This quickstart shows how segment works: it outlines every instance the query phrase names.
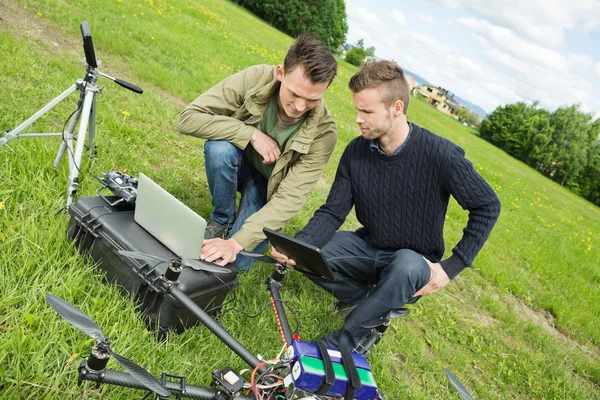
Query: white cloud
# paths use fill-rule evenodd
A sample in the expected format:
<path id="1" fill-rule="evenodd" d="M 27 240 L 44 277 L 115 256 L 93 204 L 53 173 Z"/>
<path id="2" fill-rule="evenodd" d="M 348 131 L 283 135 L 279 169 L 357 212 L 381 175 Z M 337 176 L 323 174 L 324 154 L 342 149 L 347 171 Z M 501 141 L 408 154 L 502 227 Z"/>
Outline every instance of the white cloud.
<path id="1" fill-rule="evenodd" d="M 416 18 L 417 18 L 426 23 L 430 24 L 434 24 L 434 18 L 429 15 L 419 12 L 411 12 L 411 15 Z"/>
<path id="2" fill-rule="evenodd" d="M 368 24 L 375 25 L 380 23 L 380 21 L 378 17 L 375 13 L 369 12 L 365 9 L 365 8 L 362 7 L 358 8 L 356 13 L 351 13 L 356 16 L 358 20 Z"/>
<path id="3" fill-rule="evenodd" d="M 392 10 L 391 15 L 392 19 L 397 22 L 401 25 L 405 25 L 406 21 L 406 19 L 403 13 L 397 10 Z"/>
<path id="4" fill-rule="evenodd" d="M 498 106 L 519 101 L 531 102 L 539 100 L 540 106 L 551 111 L 562 105 L 581 104 L 581 109 L 600 116 L 600 97 L 594 95 L 600 91 L 596 76 L 600 77 L 600 61 L 594 54 L 562 53 L 545 47 L 521 36 L 513 29 L 496 25 L 480 18 L 453 18 L 451 29 L 459 33 L 471 33 L 472 40 L 467 36 L 464 40 L 457 35 L 450 41 L 443 36 L 437 38 L 435 31 L 424 34 L 423 24 L 398 29 L 398 22 L 391 13 L 380 12 L 379 24 L 364 21 L 370 19 L 358 14 L 358 6 L 349 12 L 350 40 L 364 38 L 366 46 L 375 46 L 377 56 L 395 60 L 403 67 L 425 78 L 435 85 L 443 87 L 490 112 Z M 447 0 L 447 5 L 462 5 L 465 0 Z M 471 46 L 468 52 L 463 46 Z"/>
<path id="5" fill-rule="evenodd" d="M 583 54 L 572 53 L 568 55 L 568 63 L 569 69 L 574 68 L 592 69 L 594 65 L 594 61 L 590 55 Z"/>
<path id="6" fill-rule="evenodd" d="M 507 27 L 542 45 L 557 48 L 563 44 L 565 39 L 565 30 L 575 30 L 587 32 L 600 30 L 600 6 L 597 0 L 529 0 L 525 1 L 519 0 L 489 1 L 485 0 L 433 0 L 449 8 L 463 8 L 497 25 Z"/>
<path id="7" fill-rule="evenodd" d="M 515 35 L 512 30 L 492 24 L 486 21 L 473 18 L 458 18 L 457 23 L 465 27 L 477 35 L 486 39 L 495 45 L 502 48 L 519 59 L 542 65 L 548 68 L 560 71 L 566 70 L 566 60 L 564 56 L 557 52 L 542 46 L 522 39 Z"/>

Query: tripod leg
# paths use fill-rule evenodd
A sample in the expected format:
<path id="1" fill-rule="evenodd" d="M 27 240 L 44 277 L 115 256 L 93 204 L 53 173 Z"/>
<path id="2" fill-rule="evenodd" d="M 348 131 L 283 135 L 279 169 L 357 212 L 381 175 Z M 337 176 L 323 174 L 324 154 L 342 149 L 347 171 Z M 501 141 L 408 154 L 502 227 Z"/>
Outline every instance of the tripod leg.
<path id="1" fill-rule="evenodd" d="M 5 137 L 0 138 L 0 146 L 15 138 L 19 137 L 20 132 L 21 132 L 31 125 L 38 119 L 54 107 L 77 89 L 77 84 L 73 84 L 73 85 L 62 93 L 41 109 L 34 114 L 29 118 L 10 132 L 6 133 Z M 40 134 L 36 136 L 44 136 L 44 134 Z M 55 136 L 50 134 L 49 134 L 46 136 Z"/>
<path id="2" fill-rule="evenodd" d="M 93 98 L 90 119 L 89 123 L 88 136 L 88 144 L 89 158 L 94 158 L 96 154 L 95 142 L 96 124 L 96 91 Z"/>
<path id="3" fill-rule="evenodd" d="M 76 194 L 79 181 L 79 176 L 82 156 L 85 140 L 86 132 L 89 125 L 90 115 L 92 105 L 97 89 L 95 86 L 87 85 L 83 105 L 81 111 L 81 115 L 77 140 L 74 154 L 72 147 L 72 140 L 68 141 L 67 147 L 70 150 L 68 155 L 69 159 L 69 170 L 70 174 L 69 179 L 69 186 L 67 192 L 67 199 L 66 204 L 67 208 L 71 204 L 73 196 Z"/>
<path id="4" fill-rule="evenodd" d="M 57 168 L 63 156 L 69 142 L 72 142 L 73 136 L 74 131 L 78 121 L 81 114 L 81 108 L 79 108 L 73 115 L 69 124 L 66 130 L 65 130 L 63 139 L 53 165 L 56 169 Z"/>

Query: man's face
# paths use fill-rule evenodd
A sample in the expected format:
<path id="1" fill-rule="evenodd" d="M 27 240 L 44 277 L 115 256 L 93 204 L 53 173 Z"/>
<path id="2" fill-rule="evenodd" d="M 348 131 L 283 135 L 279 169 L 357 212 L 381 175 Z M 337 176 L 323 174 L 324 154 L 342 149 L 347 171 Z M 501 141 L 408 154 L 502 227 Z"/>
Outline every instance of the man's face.
<path id="1" fill-rule="evenodd" d="M 308 77 L 304 75 L 304 67 L 300 65 L 285 74 L 285 72 L 282 65 L 278 65 L 276 71 L 277 78 L 281 83 L 278 102 L 280 119 L 285 122 L 293 122 L 299 119 L 306 113 L 317 106 L 322 99 L 328 86 L 328 82 L 318 83 L 313 83 Z"/>
<path id="2" fill-rule="evenodd" d="M 364 89 L 359 92 L 354 94 L 354 105 L 357 110 L 357 116 L 355 121 L 358 123 L 363 137 L 369 140 L 376 139 L 390 132 L 392 128 L 391 110 L 385 106 L 382 100 L 378 89 L 373 88 Z"/>

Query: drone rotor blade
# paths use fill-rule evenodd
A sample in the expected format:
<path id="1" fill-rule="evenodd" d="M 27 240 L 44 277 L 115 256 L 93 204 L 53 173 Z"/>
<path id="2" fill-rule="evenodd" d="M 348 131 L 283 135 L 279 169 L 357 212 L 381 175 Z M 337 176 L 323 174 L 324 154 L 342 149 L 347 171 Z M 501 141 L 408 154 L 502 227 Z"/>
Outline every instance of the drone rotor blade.
<path id="1" fill-rule="evenodd" d="M 139 259 L 150 261 L 166 262 L 169 261 L 155 256 L 138 252 L 131 251 L 119 250 L 118 252 L 122 255 L 130 258 Z"/>
<path id="2" fill-rule="evenodd" d="M 203 271 L 211 272 L 221 274 L 226 273 L 230 273 L 230 269 L 211 264 L 210 263 L 195 259 L 183 259 L 181 265 L 186 266 L 198 271 L 202 270 Z"/>
<path id="3" fill-rule="evenodd" d="M 98 342 L 102 342 L 104 339 L 104 334 L 96 323 L 84 313 L 76 307 L 65 301 L 51 294 L 47 294 L 46 299 L 47 301 L 53 309 L 73 326 L 94 339 Z"/>
<path id="4" fill-rule="evenodd" d="M 149 390 L 163 397 L 169 397 L 171 393 L 168 389 L 161 385 L 159 381 L 147 371 L 143 368 L 132 361 L 110 350 L 109 351 L 110 353 L 128 373 L 136 379 Z"/>
<path id="5" fill-rule="evenodd" d="M 467 390 L 458 379 L 454 376 L 452 372 L 447 369 L 445 369 L 446 374 L 447 376 L 450 380 L 453 385 L 459 393 L 463 400 L 473 400 L 473 399 L 470 394 Z"/>
<path id="6" fill-rule="evenodd" d="M 242 251 L 238 254 L 248 257 L 257 261 L 272 264 L 279 264 L 278 261 L 273 258 L 272 257 L 261 254 L 243 251 Z"/>

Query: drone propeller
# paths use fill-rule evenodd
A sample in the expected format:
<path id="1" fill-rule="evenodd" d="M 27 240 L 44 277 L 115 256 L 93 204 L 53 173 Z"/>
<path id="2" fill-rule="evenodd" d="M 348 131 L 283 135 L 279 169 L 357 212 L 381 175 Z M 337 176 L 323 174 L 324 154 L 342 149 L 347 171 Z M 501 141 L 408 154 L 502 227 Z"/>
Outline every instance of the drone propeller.
<path id="1" fill-rule="evenodd" d="M 197 271 L 203 271 L 221 274 L 226 273 L 230 273 L 229 269 L 218 266 L 213 265 L 207 262 L 203 261 L 199 259 L 165 259 L 161 258 L 151 255 L 138 252 L 121 250 L 118 253 L 124 256 L 136 259 L 151 260 L 149 261 L 168 262 L 174 260 L 179 260 L 182 266 L 189 267 Z"/>
<path id="2" fill-rule="evenodd" d="M 148 389 L 162 397 L 167 397 L 171 395 L 170 391 L 163 387 L 157 379 L 144 369 L 132 361 L 112 351 L 109 342 L 97 324 L 88 316 L 76 307 L 65 301 L 51 294 L 47 294 L 46 299 L 53 309 L 73 326 L 94 339 L 112 356 L 116 359 L 121 366 L 132 376 Z"/>
<path id="3" fill-rule="evenodd" d="M 473 399 L 470 394 L 467 390 L 451 371 L 445 368 L 445 372 L 447 376 L 450 380 L 453 385 L 459 393 L 463 400 L 473 400 Z"/>
<path id="4" fill-rule="evenodd" d="M 278 261 L 271 257 L 263 254 L 242 251 L 238 254 L 248 257 L 257 261 L 275 265 L 280 264 Z"/>
<path id="5" fill-rule="evenodd" d="M 75 327 L 92 338 L 98 343 L 105 341 L 105 336 L 97 324 L 89 317 L 76 307 L 65 301 L 51 294 L 46 294 L 46 300 L 55 311 Z"/>

